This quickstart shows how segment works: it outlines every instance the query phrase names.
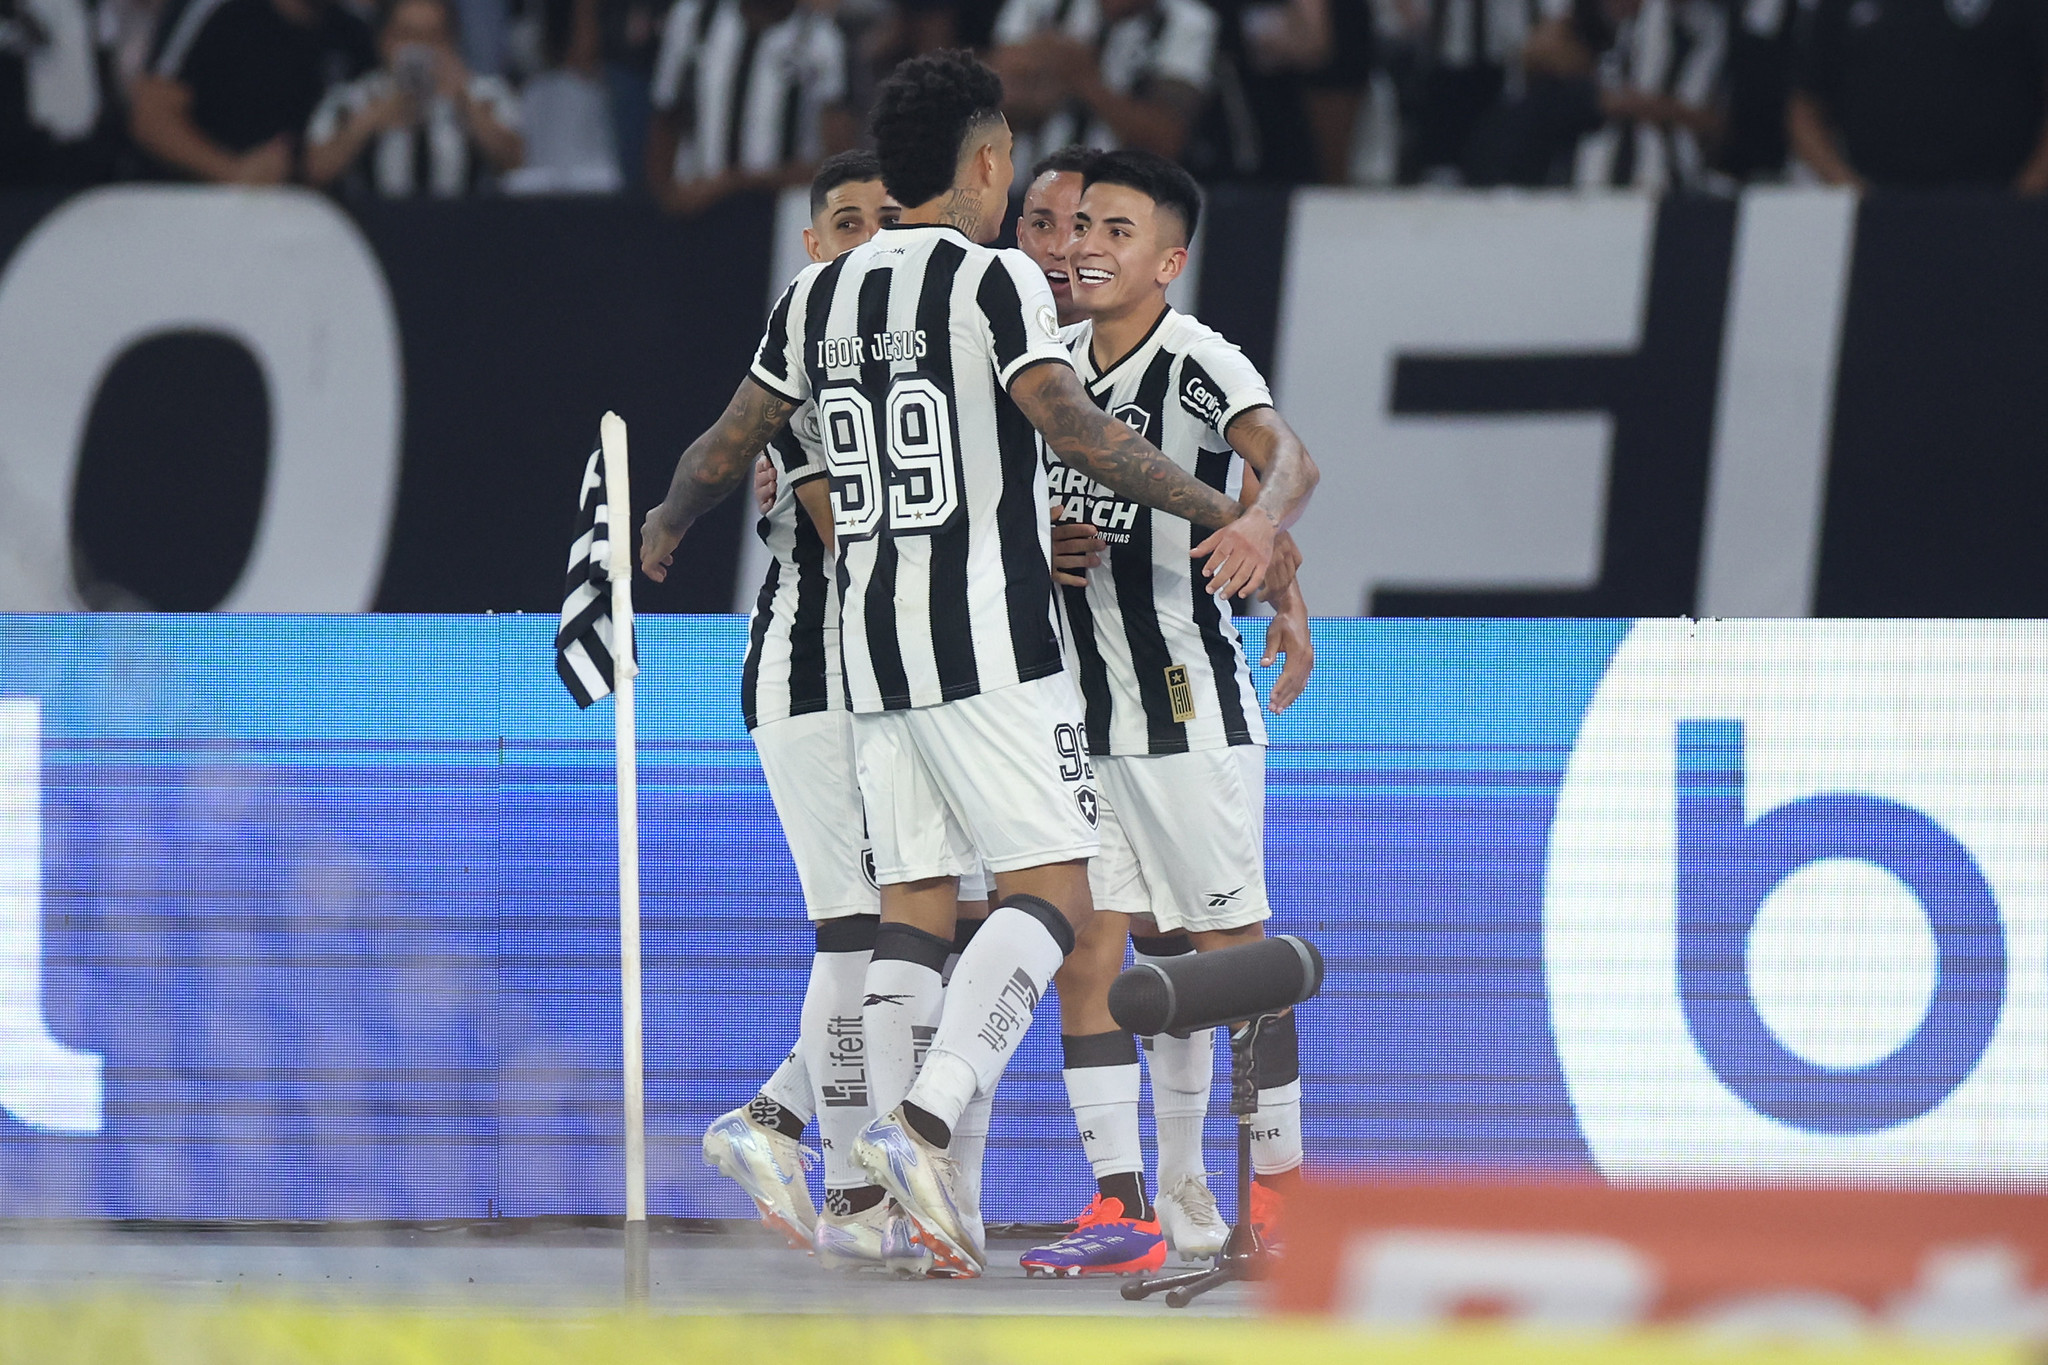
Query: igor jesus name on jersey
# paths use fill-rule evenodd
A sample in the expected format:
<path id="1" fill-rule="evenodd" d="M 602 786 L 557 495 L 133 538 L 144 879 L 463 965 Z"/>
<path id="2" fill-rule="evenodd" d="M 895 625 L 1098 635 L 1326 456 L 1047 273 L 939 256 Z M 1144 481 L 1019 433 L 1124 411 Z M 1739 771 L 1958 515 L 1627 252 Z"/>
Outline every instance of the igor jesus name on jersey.
<path id="1" fill-rule="evenodd" d="M 1093 523 L 1110 546 L 1107 565 L 1088 574 L 1086 587 L 1061 589 L 1068 639 L 1085 705 L 1090 751 L 1097 756 L 1176 753 L 1267 741 L 1256 695 L 1228 603 L 1213 595 L 1190 552 L 1210 531 L 1122 499 L 1076 470 L 1056 464 L 1050 471 L 1053 496 L 1063 501 L 1063 520 Z M 1096 401 L 1208 486 L 1227 492 L 1235 454 L 1223 434 L 1238 415 L 1273 403 L 1264 379 L 1238 348 L 1192 317 L 1169 308 L 1144 342 L 1100 372 L 1091 354 L 1092 324 L 1083 322 L 1065 332 L 1079 373 Z"/>
<path id="2" fill-rule="evenodd" d="M 1045 478 L 1034 430 L 1007 394 L 1009 382 L 1032 363 L 1069 363 L 1045 277 L 1022 253 L 979 246 L 950 226 L 888 225 L 867 243 L 802 273 L 778 301 L 751 372 L 755 381 L 792 402 L 815 402 L 829 475 L 842 597 L 840 624 L 847 696 L 854 712 L 872 712 L 935 705 L 1058 673 L 1064 668 L 1053 607 Z"/>

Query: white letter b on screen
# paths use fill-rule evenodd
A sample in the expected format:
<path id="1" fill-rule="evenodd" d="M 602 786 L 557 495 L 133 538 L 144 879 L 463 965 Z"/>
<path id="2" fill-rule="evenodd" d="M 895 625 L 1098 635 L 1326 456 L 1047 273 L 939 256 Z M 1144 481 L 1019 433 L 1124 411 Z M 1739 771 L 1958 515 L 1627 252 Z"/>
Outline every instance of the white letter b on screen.
<path id="1" fill-rule="evenodd" d="M 51 1036 L 42 1011 L 42 937 L 41 760 L 39 704 L 33 699 L 0 698 L 0 1109 L 26 1125 L 56 1132 L 97 1133 L 103 1126 L 102 1057 L 68 1048 Z"/>

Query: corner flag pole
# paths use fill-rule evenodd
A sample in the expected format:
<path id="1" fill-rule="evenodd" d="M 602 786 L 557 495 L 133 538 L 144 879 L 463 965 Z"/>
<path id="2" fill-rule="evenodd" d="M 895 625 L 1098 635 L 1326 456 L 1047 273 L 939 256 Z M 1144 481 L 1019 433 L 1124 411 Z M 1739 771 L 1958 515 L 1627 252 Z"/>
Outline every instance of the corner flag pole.
<path id="1" fill-rule="evenodd" d="M 612 601 L 619 882 L 624 1106 L 625 1202 L 625 1293 L 629 1302 L 644 1303 L 650 1293 L 647 1219 L 636 735 L 634 701 L 635 654 L 632 600 L 631 507 L 625 423 L 614 413 L 605 413 L 600 428 L 608 506 L 609 574 Z"/>

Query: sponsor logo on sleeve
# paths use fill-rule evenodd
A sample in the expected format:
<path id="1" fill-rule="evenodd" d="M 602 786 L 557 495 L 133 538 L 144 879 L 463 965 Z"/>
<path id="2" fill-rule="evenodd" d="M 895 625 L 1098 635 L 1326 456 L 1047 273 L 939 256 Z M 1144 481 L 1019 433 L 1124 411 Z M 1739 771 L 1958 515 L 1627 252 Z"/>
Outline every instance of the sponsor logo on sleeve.
<path id="1" fill-rule="evenodd" d="M 1211 427 L 1218 427 L 1224 412 L 1224 404 L 1205 375 L 1191 368 L 1184 378 L 1180 393 L 1181 405 L 1191 414 Z"/>

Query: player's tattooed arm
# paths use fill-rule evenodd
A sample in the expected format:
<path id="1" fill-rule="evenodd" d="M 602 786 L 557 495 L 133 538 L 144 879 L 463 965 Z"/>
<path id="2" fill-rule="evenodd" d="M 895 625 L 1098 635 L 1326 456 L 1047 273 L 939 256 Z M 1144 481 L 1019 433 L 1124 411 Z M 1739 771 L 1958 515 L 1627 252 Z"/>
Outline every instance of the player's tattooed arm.
<path id="1" fill-rule="evenodd" d="M 787 422 L 797 405 L 775 394 L 749 377 L 744 379 L 718 420 L 687 448 L 679 460 L 665 500 L 649 512 L 642 525 L 641 568 L 651 580 L 664 581 L 676 546 L 694 520 L 719 502 L 745 479 L 754 459 Z"/>
<path id="2" fill-rule="evenodd" d="M 1122 496 L 1203 527 L 1220 527 L 1191 551 L 1191 557 L 1205 560 L 1204 570 L 1210 589 L 1232 597 L 1263 583 L 1279 527 L 1266 510 L 1256 508 L 1243 513 L 1227 495 L 1200 482 L 1127 425 L 1104 412 L 1090 400 L 1073 370 L 1064 364 L 1042 363 L 1025 368 L 1010 384 L 1011 397 L 1057 457 Z"/>
<path id="3" fill-rule="evenodd" d="M 1204 526 L 1221 526 L 1237 518 L 1241 512 L 1226 495 L 1199 482 L 1126 424 L 1104 412 L 1087 395 L 1074 371 L 1064 364 L 1041 363 L 1023 370 L 1011 384 L 1010 395 L 1058 458 L 1124 497 Z"/>
<path id="4" fill-rule="evenodd" d="M 1267 512 L 1282 529 L 1292 525 L 1299 518 L 1319 480 L 1319 468 L 1296 433 L 1274 408 L 1265 407 L 1248 410 L 1230 423 L 1225 437 L 1260 478 L 1260 491 L 1255 505 Z"/>

